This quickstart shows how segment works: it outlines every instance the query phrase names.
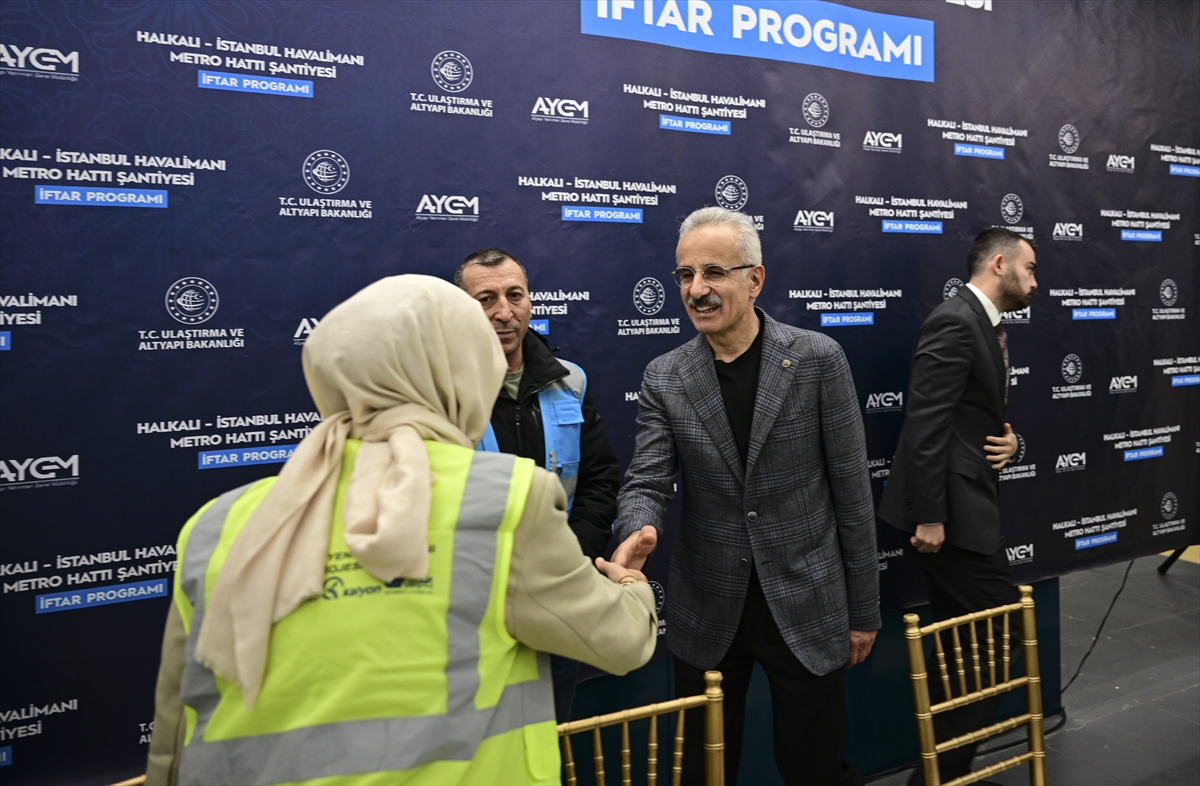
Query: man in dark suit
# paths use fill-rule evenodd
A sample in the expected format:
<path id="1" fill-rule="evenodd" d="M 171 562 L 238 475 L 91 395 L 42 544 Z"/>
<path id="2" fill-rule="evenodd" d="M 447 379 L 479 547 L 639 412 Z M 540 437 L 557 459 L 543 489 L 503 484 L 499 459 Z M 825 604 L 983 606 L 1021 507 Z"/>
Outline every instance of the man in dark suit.
<path id="1" fill-rule="evenodd" d="M 1005 422 L 1009 373 L 1007 341 L 1000 313 L 1026 307 L 1036 287 L 1035 245 L 1009 230 L 994 226 L 979 233 L 968 254 L 969 283 L 932 311 L 919 332 L 913 356 L 906 415 L 878 516 L 910 537 L 920 556 L 935 621 L 1017 601 L 1017 594 L 1011 582 L 999 517 L 997 471 L 1006 465 L 1018 446 L 1010 424 Z M 935 716 L 935 730 L 939 741 L 987 725 L 999 699 L 980 702 L 956 711 Z M 969 745 L 938 757 L 943 782 L 968 773 L 976 745 Z M 940 681 L 930 680 L 931 691 L 940 696 Z M 919 767 L 912 782 L 921 781 Z"/>
<path id="2" fill-rule="evenodd" d="M 618 498 L 618 546 L 613 562 L 640 569 L 656 543 L 678 471 L 682 470 L 683 511 L 670 565 L 668 642 L 674 655 L 676 695 L 703 693 L 705 669 L 719 669 L 725 677 L 725 782 L 736 785 L 747 691 L 754 663 L 760 662 L 771 681 L 776 762 L 787 784 L 851 784 L 862 780 L 842 758 L 846 735 L 840 669 L 863 661 L 880 626 L 876 540 L 862 419 L 850 370 L 839 344 L 824 335 L 780 324 L 752 306 L 765 281 L 759 237 L 748 216 L 719 208 L 704 208 L 691 214 L 681 226 L 674 274 L 690 319 L 701 335 L 650 363 L 641 386 L 635 453 Z M 702 718 L 687 720 L 683 778 L 692 783 L 703 782 Z"/>

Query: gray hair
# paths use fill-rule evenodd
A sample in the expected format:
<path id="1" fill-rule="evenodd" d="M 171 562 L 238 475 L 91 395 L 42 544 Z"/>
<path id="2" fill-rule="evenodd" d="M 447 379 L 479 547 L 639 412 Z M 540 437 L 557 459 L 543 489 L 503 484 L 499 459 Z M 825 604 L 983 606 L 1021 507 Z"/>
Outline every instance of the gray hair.
<path id="1" fill-rule="evenodd" d="M 693 212 L 684 219 L 679 230 L 680 239 L 690 231 L 706 226 L 731 226 L 736 234 L 735 246 L 739 263 L 743 265 L 762 265 L 761 241 L 752 219 L 745 214 L 718 207 L 704 207 Z"/>

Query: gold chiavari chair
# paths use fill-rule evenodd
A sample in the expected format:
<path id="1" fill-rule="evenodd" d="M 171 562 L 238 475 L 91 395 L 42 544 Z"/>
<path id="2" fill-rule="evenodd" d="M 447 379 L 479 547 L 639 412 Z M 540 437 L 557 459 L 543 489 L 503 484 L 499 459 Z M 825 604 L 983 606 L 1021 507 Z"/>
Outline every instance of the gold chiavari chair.
<path id="1" fill-rule="evenodd" d="M 563 762 L 568 786 L 577 786 L 576 766 L 570 740 L 570 736 L 591 730 L 592 734 L 596 786 L 605 786 L 605 767 L 600 729 L 620 724 L 621 728 L 621 786 L 631 786 L 631 753 L 629 727 L 630 722 L 649 718 L 649 731 L 647 757 L 647 786 L 658 786 L 658 716 L 677 713 L 672 766 L 672 786 L 680 786 L 682 773 L 685 710 L 705 706 L 705 786 L 724 786 L 724 742 L 722 674 L 717 671 L 707 671 L 705 675 L 706 689 L 704 694 L 639 707 L 562 724 L 557 727 L 562 743 Z"/>
<path id="2" fill-rule="evenodd" d="M 922 626 L 916 614 L 906 614 L 904 621 L 917 721 L 921 762 L 926 786 L 941 786 L 938 764 L 938 754 L 1000 734 L 1023 725 L 1027 726 L 1028 751 L 951 781 L 944 786 L 960 786 L 975 782 L 1028 761 L 1032 786 L 1045 786 L 1045 755 L 1042 704 L 1032 586 L 1021 585 L 1019 602 Z M 1026 712 L 1021 715 L 939 743 L 935 739 L 932 716 L 1024 686 L 1026 695 Z M 945 699 L 931 706 L 924 650 L 923 636 L 932 636 L 940 681 Z M 1010 614 L 1020 612 L 1025 676 L 1011 678 Z M 1003 617 L 1000 648 L 1001 666 L 998 680 L 995 633 L 992 619 Z M 950 630 L 952 664 L 948 664 L 941 633 Z M 981 641 L 975 626 L 983 622 L 986 664 L 981 653 Z M 959 630 L 967 626 L 969 654 L 964 655 L 964 646 Z M 973 677 L 974 690 L 968 689 L 967 660 Z M 959 694 L 955 696 L 951 685 L 956 682 Z M 982 674 L 986 666 L 987 680 Z"/>

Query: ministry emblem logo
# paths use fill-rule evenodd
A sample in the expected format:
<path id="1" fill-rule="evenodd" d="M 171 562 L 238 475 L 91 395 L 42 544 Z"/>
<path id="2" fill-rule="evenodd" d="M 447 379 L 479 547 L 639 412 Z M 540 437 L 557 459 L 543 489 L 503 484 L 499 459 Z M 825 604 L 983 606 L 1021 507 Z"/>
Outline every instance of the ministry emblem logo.
<path id="1" fill-rule="evenodd" d="M 806 96 L 802 104 L 802 114 L 809 125 L 815 128 L 823 127 L 828 122 L 830 111 L 828 103 L 822 95 L 813 93 Z"/>
<path id="2" fill-rule="evenodd" d="M 219 306 L 218 292 L 210 282 L 198 277 L 186 277 L 175 282 L 167 291 L 165 301 L 167 311 L 178 322 L 189 325 L 201 324 L 211 318 L 216 312 Z"/>
<path id="3" fill-rule="evenodd" d="M 654 581 L 648 581 L 654 593 L 656 608 L 656 613 L 660 615 L 665 604 L 665 591 L 662 585 Z"/>
<path id="4" fill-rule="evenodd" d="M 1018 464 L 1022 463 L 1026 455 L 1026 442 L 1022 435 L 1018 434 L 1014 434 L 1017 441 L 1017 448 L 1013 456 L 1009 459 L 1009 464 Z"/>
<path id="5" fill-rule="evenodd" d="M 1072 124 L 1066 124 L 1059 129 L 1058 136 L 1058 141 L 1063 152 L 1067 154 L 1072 154 L 1076 152 L 1080 143 L 1080 136 L 1078 130 Z"/>
<path id="6" fill-rule="evenodd" d="M 633 292 L 633 299 L 636 307 L 640 313 L 646 316 L 651 316 L 658 313 L 665 303 L 666 292 L 662 284 L 656 279 L 652 277 L 647 277 L 640 280 L 636 285 Z"/>
<path id="7" fill-rule="evenodd" d="M 741 209 L 746 203 L 748 199 L 748 188 L 746 184 L 740 177 L 731 175 L 720 178 L 715 189 L 715 197 L 718 205 L 726 209 L 736 211 Z"/>
<path id="8" fill-rule="evenodd" d="M 431 64 L 431 74 L 438 87 L 447 92 L 456 93 L 466 90 L 470 85 L 473 79 L 473 69 L 471 63 L 465 56 L 458 52 L 450 50 L 446 50 L 437 54 Z"/>
<path id="9" fill-rule="evenodd" d="M 1165 520 L 1170 520 L 1174 518 L 1178 511 L 1178 500 L 1175 492 L 1167 492 L 1163 497 L 1160 504 L 1160 512 Z"/>
<path id="10" fill-rule="evenodd" d="M 1001 202 L 1001 214 L 1004 221 L 1008 224 L 1016 224 L 1021 221 L 1023 214 L 1023 203 L 1018 195 L 1010 193 L 1004 196 Z"/>
<path id="11" fill-rule="evenodd" d="M 1169 307 L 1173 306 L 1177 302 L 1178 294 L 1178 287 L 1172 279 L 1164 279 L 1160 285 L 1159 292 L 1161 301 L 1164 306 Z"/>
<path id="12" fill-rule="evenodd" d="M 945 283 L 943 290 L 943 299 L 946 300 L 957 295 L 959 289 L 965 286 L 964 282 L 957 278 L 951 278 Z"/>
<path id="13" fill-rule="evenodd" d="M 311 189 L 320 194 L 327 195 L 338 193 L 347 185 L 350 175 L 348 163 L 341 155 L 331 150 L 317 150 L 310 154 L 305 160 L 303 167 L 303 174 L 305 182 Z"/>
<path id="14" fill-rule="evenodd" d="M 1064 379 L 1068 384 L 1076 384 L 1082 376 L 1083 369 L 1081 357 L 1073 353 L 1066 356 L 1061 363 L 1061 372 Z"/>

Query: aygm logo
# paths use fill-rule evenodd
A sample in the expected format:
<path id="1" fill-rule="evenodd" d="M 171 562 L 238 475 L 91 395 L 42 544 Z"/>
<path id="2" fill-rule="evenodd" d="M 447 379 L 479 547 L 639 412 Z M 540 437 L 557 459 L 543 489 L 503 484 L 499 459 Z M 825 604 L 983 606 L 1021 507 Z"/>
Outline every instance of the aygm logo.
<path id="1" fill-rule="evenodd" d="M 828 103 L 822 95 L 813 93 L 806 96 L 802 104 L 802 113 L 806 121 L 812 127 L 819 128 L 825 125 L 829 119 L 830 111 Z"/>
<path id="2" fill-rule="evenodd" d="M 882 392 L 868 394 L 865 409 L 867 414 L 883 412 L 899 411 L 903 409 L 903 392 Z"/>
<path id="3" fill-rule="evenodd" d="M 945 283 L 943 290 L 943 299 L 946 300 L 957 295 L 959 289 L 966 285 L 964 282 L 957 278 L 951 278 Z"/>
<path id="4" fill-rule="evenodd" d="M 1057 458 L 1054 470 L 1058 473 L 1083 470 L 1086 470 L 1086 452 L 1075 452 L 1077 453 L 1060 454 Z"/>
<path id="5" fill-rule="evenodd" d="M 304 344 L 319 322 L 318 318 L 303 318 L 300 322 L 294 334 L 294 344 L 298 346 Z"/>
<path id="6" fill-rule="evenodd" d="M 334 194 L 342 190 L 348 182 L 350 175 L 348 163 L 341 155 L 331 150 L 316 150 L 305 159 L 303 166 L 303 176 L 306 183 L 312 190 L 324 195 Z"/>
<path id="7" fill-rule="evenodd" d="M 830 211 L 815 211 L 799 210 L 794 221 L 794 231 L 809 231 L 832 232 L 834 227 L 834 213 Z"/>
<path id="8" fill-rule="evenodd" d="M 569 99 L 561 99 L 538 97 L 531 112 L 531 119 L 541 121 L 547 121 L 580 124 L 587 124 L 589 120 L 589 106 L 587 101 L 581 102 Z"/>
<path id="9" fill-rule="evenodd" d="M 863 143 L 863 149 L 869 151 L 877 152 L 902 153 L 902 135 L 883 132 L 867 131 Z"/>
<path id="10" fill-rule="evenodd" d="M 647 277 L 640 280 L 635 286 L 633 293 L 633 299 L 636 307 L 640 313 L 646 316 L 651 316 L 658 313 L 665 303 L 666 293 L 665 289 L 659 281 L 652 277 Z"/>
<path id="11" fill-rule="evenodd" d="M 1004 221 L 1009 224 L 1016 224 L 1021 221 L 1023 214 L 1023 203 L 1019 196 L 1015 194 L 1009 193 L 1004 196 L 1001 202 L 1001 214 Z"/>
<path id="12" fill-rule="evenodd" d="M 1064 153 L 1069 154 L 1075 153 L 1079 146 L 1080 142 L 1080 136 L 1078 130 L 1072 124 L 1066 124 L 1060 128 L 1058 135 L 1058 140 L 1061 148 Z"/>
<path id="13" fill-rule="evenodd" d="M 479 200 L 477 196 L 469 198 L 456 195 L 438 195 L 424 194 L 421 199 L 416 209 L 416 217 L 422 219 L 469 221 L 478 221 L 479 215 Z"/>
<path id="14" fill-rule="evenodd" d="M 1160 285 L 1159 293 L 1162 304 L 1167 307 L 1171 307 L 1177 302 L 1178 294 L 1178 288 L 1175 282 L 1171 279 L 1165 279 Z"/>
<path id="15" fill-rule="evenodd" d="M 73 455 L 65 459 L 53 456 L 34 458 L 0 460 L 0 487 L 8 487 L 33 484 L 55 480 L 79 477 L 79 455 Z"/>
<path id="16" fill-rule="evenodd" d="M 1136 375 L 1128 375 L 1124 376 L 1112 376 L 1108 390 L 1110 394 L 1136 393 L 1138 389 L 1138 379 Z"/>
<path id="17" fill-rule="evenodd" d="M 1176 495 L 1172 492 L 1167 492 L 1163 497 L 1160 504 L 1160 511 L 1165 521 L 1173 519 L 1178 512 L 1179 503 Z"/>
<path id="18" fill-rule="evenodd" d="M 0 44 L 0 62 L 7 68 L 30 72 L 66 73 L 68 65 L 70 74 L 79 74 L 79 54 L 77 50 L 65 54 L 59 50 L 48 48 L 21 47 L 12 44 L 8 45 Z M 61 72 L 59 66 L 64 66 Z"/>
<path id="19" fill-rule="evenodd" d="M 473 79 L 473 71 L 470 61 L 458 51 L 446 50 L 437 54 L 431 64 L 431 73 L 436 84 L 444 91 L 454 93 L 462 92 L 469 87 Z"/>
<path id="20" fill-rule="evenodd" d="M 1076 241 L 1082 240 L 1083 236 L 1083 227 L 1081 223 L 1069 223 L 1059 222 L 1054 225 L 1052 236 L 1053 240 Z"/>
<path id="21" fill-rule="evenodd" d="M 1135 158 L 1132 156 L 1116 155 L 1108 155 L 1107 171 L 1114 172 L 1118 172 L 1133 173 L 1135 169 Z"/>
<path id="22" fill-rule="evenodd" d="M 214 286 L 204 279 L 196 277 L 186 277 L 174 283 L 168 290 L 165 297 L 165 303 L 168 313 L 177 321 L 184 324 L 194 325 L 204 323 L 215 314 L 219 306 L 219 296 Z"/>
<path id="23" fill-rule="evenodd" d="M 718 182 L 715 189 L 715 197 L 718 205 L 726 209 L 736 211 L 741 209 L 748 200 L 748 185 L 739 177 L 730 175 L 721 178 Z"/>
<path id="24" fill-rule="evenodd" d="M 1078 355 L 1072 353 L 1064 357 L 1061 366 L 1061 372 L 1064 380 L 1069 384 L 1076 384 L 1082 376 L 1083 371 L 1082 360 Z"/>
<path id="25" fill-rule="evenodd" d="M 1018 546 L 1006 547 L 1006 554 L 1010 565 L 1028 563 L 1032 562 L 1034 558 L 1034 544 L 1026 544 Z"/>
<path id="26" fill-rule="evenodd" d="M 1031 307 L 1027 306 L 1021 309 L 1001 313 L 1002 321 L 1006 324 L 1029 324 L 1031 320 Z"/>

